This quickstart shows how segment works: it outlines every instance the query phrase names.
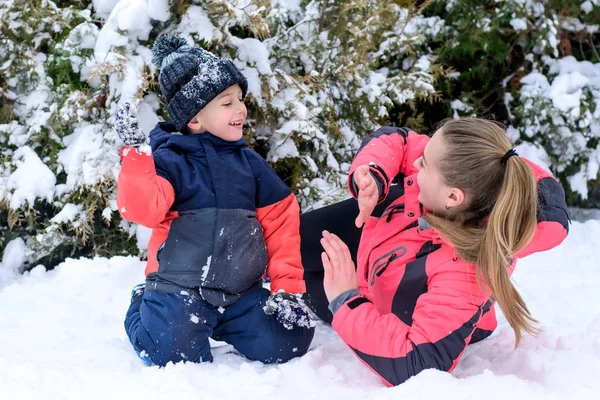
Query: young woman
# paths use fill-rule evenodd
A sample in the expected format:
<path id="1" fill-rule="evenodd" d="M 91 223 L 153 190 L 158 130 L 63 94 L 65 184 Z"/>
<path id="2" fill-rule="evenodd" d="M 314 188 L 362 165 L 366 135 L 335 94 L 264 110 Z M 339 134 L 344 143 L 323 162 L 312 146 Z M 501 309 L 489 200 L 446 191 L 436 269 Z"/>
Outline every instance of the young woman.
<path id="1" fill-rule="evenodd" d="M 447 121 L 431 138 L 403 128 L 383 127 L 365 139 L 352 165 L 349 177 L 350 189 L 358 203 L 359 213 L 354 228 L 351 224 L 356 214 L 356 200 L 350 200 L 303 215 L 301 222 L 302 249 L 309 304 L 322 319 L 332 321 L 332 326 L 354 353 L 389 385 L 397 385 L 429 367 L 449 372 L 456 366 L 467 345 L 485 339 L 497 326 L 494 303 L 500 307 L 515 333 L 517 345 L 523 333 L 536 333 L 535 321 L 510 279 L 518 258 L 555 247 L 567 237 L 569 221 L 563 189 L 553 176 L 531 162 L 517 155 L 504 130 L 495 123 L 484 119 L 471 118 Z M 316 230 L 323 231 L 323 238 L 310 237 Z"/>

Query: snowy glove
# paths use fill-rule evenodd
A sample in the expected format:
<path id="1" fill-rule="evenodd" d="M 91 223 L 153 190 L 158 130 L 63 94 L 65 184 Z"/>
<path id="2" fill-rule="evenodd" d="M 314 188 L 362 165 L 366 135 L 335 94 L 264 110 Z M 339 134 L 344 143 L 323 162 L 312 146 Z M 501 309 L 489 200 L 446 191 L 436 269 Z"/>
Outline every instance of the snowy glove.
<path id="1" fill-rule="evenodd" d="M 294 328 L 294 324 L 299 327 L 310 328 L 314 327 L 316 325 L 315 321 L 311 318 L 309 308 L 304 302 L 300 294 L 293 294 L 280 292 L 271 295 L 267 300 L 264 310 L 267 315 L 277 314 L 276 318 L 285 328 L 290 330 Z"/>
<path id="2" fill-rule="evenodd" d="M 137 119 L 131 108 L 130 103 L 126 102 L 120 106 L 115 118 L 114 128 L 122 144 L 134 147 L 138 147 L 147 144 L 147 137 L 143 131 L 139 128 Z"/>

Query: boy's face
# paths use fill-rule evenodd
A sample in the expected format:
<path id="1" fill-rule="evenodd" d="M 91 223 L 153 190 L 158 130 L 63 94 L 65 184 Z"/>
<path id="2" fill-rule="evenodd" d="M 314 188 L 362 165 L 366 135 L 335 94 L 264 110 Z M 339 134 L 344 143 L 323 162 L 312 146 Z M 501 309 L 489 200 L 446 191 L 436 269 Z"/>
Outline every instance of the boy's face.
<path id="1" fill-rule="evenodd" d="M 247 110 L 242 98 L 242 90 L 237 84 L 230 87 L 221 93 L 205 106 L 188 124 L 188 128 L 191 133 L 201 133 L 208 132 L 226 141 L 234 141 L 239 140 L 242 136 L 242 128 L 247 115 Z"/>

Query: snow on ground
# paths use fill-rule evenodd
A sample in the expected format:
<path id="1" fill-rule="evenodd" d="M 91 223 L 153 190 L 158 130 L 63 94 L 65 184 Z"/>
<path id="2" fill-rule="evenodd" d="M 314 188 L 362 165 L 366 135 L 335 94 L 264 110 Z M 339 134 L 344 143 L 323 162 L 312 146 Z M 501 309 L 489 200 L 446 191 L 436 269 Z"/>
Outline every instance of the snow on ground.
<path id="1" fill-rule="evenodd" d="M 600 221 L 591 220 L 584 223 L 574 222 L 566 242 L 556 249 L 521 260 L 514 277 L 532 312 L 541 322 L 545 332 L 536 337 L 526 337 L 518 349 L 513 351 L 514 339 L 505 321 L 491 338 L 469 347 L 457 369 L 451 374 L 432 370 L 426 371 L 397 388 L 387 388 L 351 354 L 328 326 L 320 325 L 311 351 L 305 356 L 282 365 L 267 366 L 216 349 L 213 364 L 177 364 L 162 368 L 145 366 L 132 351 L 122 324 L 132 286 L 143 280 L 143 263 L 132 257 L 68 260 L 53 271 L 38 267 L 23 276 L 0 272 L 0 391 L 5 399 L 245 399 L 273 398 L 278 400 L 291 399 L 487 399 L 597 399 L 600 392 L 600 382 L 597 375 L 600 367 L 600 259 L 597 255 L 600 232 Z"/>

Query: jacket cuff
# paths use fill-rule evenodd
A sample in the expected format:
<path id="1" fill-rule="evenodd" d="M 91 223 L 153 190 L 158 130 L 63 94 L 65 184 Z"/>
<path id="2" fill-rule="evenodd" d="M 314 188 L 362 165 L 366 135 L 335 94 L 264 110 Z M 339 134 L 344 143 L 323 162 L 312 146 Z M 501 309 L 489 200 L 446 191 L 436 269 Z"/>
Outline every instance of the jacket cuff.
<path id="1" fill-rule="evenodd" d="M 120 147 L 119 151 L 121 162 L 124 158 L 128 156 L 131 151 L 133 151 L 137 153 L 142 153 L 146 155 L 152 155 L 152 150 L 150 146 L 146 144 L 141 144 L 143 145 L 124 145 Z"/>
<path id="2" fill-rule="evenodd" d="M 330 311 L 334 314 L 338 311 L 345 302 L 352 298 L 360 295 L 360 291 L 357 289 L 351 289 L 344 292 L 339 295 L 332 301 L 330 303 L 328 307 Z"/>
<path id="3" fill-rule="evenodd" d="M 373 177 L 377 185 L 378 189 L 379 198 L 378 199 L 378 203 L 382 201 L 386 196 L 386 192 L 383 180 L 382 180 L 381 176 L 374 171 L 370 169 L 370 173 Z"/>
<path id="4" fill-rule="evenodd" d="M 379 196 L 377 201 L 380 202 L 385 198 L 385 190 L 384 183 L 380 175 L 375 172 L 375 171 L 371 169 L 370 172 L 371 175 L 374 179 L 377 185 L 378 189 Z M 353 178 L 353 173 L 350 180 L 352 186 L 351 191 L 355 198 L 358 198 L 359 189 Z"/>
<path id="5" fill-rule="evenodd" d="M 301 279 L 286 277 L 274 279 L 271 277 L 270 293 L 274 294 L 282 290 L 287 293 L 296 294 L 301 294 L 306 293 L 306 289 L 305 280 Z"/>

